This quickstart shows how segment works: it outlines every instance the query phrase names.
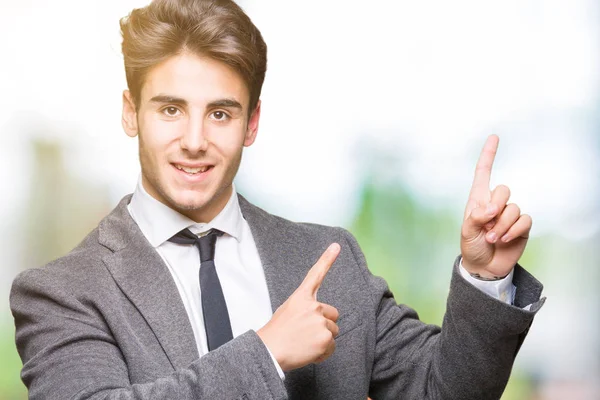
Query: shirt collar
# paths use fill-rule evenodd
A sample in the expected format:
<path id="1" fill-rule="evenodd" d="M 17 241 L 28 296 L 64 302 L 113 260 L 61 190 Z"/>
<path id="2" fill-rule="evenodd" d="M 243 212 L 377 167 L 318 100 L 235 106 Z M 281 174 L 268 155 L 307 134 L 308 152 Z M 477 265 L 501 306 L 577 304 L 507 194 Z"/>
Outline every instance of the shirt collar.
<path id="1" fill-rule="evenodd" d="M 235 185 L 232 186 L 232 194 L 226 205 L 214 219 L 207 223 L 198 223 L 183 215 L 152 197 L 144 188 L 140 177 L 128 207 L 133 218 L 152 246 L 156 248 L 183 229 L 188 228 L 195 234 L 207 231 L 213 228 L 217 229 L 235 238 L 240 241 L 242 230 L 242 217 Z"/>

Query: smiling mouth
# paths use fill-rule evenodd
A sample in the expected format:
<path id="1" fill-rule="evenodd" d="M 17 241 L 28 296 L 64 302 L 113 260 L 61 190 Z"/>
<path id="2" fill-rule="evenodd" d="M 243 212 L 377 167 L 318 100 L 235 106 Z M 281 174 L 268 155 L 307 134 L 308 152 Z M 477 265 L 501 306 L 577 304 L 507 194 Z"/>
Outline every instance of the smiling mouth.
<path id="1" fill-rule="evenodd" d="M 203 173 L 207 171 L 212 168 L 214 167 L 212 166 L 191 167 L 188 167 L 176 164 L 173 164 L 177 169 L 187 173 L 187 174 L 194 175 Z"/>

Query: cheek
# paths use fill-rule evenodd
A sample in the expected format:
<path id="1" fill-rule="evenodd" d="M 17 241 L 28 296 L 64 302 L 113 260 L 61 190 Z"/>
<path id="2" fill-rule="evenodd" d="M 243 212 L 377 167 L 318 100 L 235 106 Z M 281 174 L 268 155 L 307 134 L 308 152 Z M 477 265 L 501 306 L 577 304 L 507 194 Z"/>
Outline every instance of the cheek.
<path id="1" fill-rule="evenodd" d="M 140 130 L 140 134 L 138 135 L 139 141 L 139 153 L 140 163 L 143 170 L 147 173 L 152 175 L 156 175 L 156 151 L 154 148 L 150 137 L 145 134 L 147 133 Z"/>
<path id="2" fill-rule="evenodd" d="M 165 157 L 166 155 L 174 145 L 176 141 L 175 139 L 178 131 L 177 123 L 168 123 L 158 120 L 160 121 L 145 121 L 140 126 L 140 134 L 139 138 L 141 147 L 143 146 L 147 158 L 157 160 Z"/>
<path id="3" fill-rule="evenodd" d="M 214 130 L 212 134 L 212 142 L 219 151 L 219 152 L 225 156 L 232 157 L 239 155 L 237 154 L 242 151 L 245 138 L 245 124 L 241 122 L 226 128 L 218 129 Z"/>

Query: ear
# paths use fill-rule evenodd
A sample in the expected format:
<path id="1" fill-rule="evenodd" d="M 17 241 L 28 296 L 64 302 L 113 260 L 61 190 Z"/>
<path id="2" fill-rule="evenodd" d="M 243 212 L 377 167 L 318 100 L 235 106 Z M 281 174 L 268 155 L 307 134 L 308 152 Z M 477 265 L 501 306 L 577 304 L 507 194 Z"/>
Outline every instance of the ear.
<path id="1" fill-rule="evenodd" d="M 257 133 L 259 125 L 260 116 L 261 110 L 261 100 L 259 100 L 255 109 L 250 117 L 248 123 L 244 142 L 244 146 L 248 147 L 253 144 L 256 138 Z"/>
<path id="2" fill-rule="evenodd" d="M 126 134 L 131 137 L 135 137 L 138 133 L 137 116 L 136 107 L 129 90 L 124 90 L 122 98 L 123 103 L 122 116 L 122 125 Z"/>

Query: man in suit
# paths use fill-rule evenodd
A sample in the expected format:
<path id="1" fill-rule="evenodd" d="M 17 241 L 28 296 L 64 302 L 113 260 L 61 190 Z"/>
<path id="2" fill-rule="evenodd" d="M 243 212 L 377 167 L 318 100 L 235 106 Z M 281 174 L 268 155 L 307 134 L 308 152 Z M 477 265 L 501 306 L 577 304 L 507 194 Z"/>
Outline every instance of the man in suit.
<path id="1" fill-rule="evenodd" d="M 526 244 L 532 219 L 508 202 L 509 190 L 504 186 L 489 190 L 489 177 L 499 138 L 488 138 L 477 167 L 461 233 L 461 255 L 455 261 L 443 327 L 423 324 L 409 306 L 397 305 L 384 280 L 371 275 L 357 241 L 345 229 L 291 222 L 258 209 L 236 192 L 233 183 L 244 147 L 254 144 L 260 119 L 260 92 L 266 69 L 266 46 L 257 28 L 232 0 L 157 0 L 121 20 L 128 90 L 123 93 L 123 128 L 128 135 L 139 137 L 141 177 L 133 195 L 127 195 L 71 253 L 41 268 L 24 271 L 14 281 L 10 300 L 17 330 L 16 343 L 23 362 L 22 378 L 32 399 L 366 399 L 498 399 L 505 387 L 514 360 L 536 312 L 542 307 L 541 284 L 517 264 Z"/>

